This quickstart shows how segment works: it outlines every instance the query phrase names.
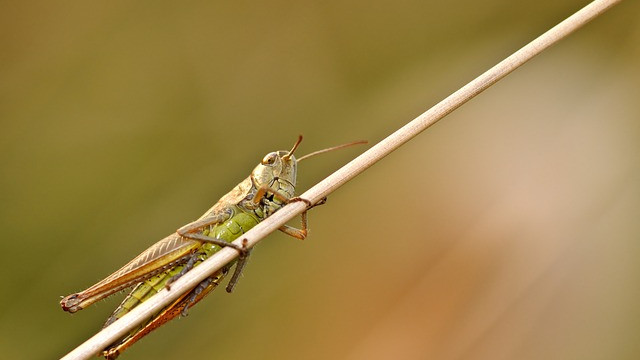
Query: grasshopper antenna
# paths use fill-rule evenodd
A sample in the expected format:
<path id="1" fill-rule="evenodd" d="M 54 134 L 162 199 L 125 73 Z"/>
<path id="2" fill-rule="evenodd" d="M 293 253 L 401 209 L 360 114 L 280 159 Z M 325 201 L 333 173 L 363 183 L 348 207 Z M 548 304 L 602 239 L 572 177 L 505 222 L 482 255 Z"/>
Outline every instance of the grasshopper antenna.
<path id="1" fill-rule="evenodd" d="M 338 145 L 333 147 L 327 148 L 313 152 L 303 156 L 296 160 L 299 162 L 310 157 L 324 153 L 348 147 L 355 145 L 363 144 L 367 144 L 369 142 L 365 140 L 360 140 L 362 141 L 357 141 L 349 143 Z M 301 141 L 302 136 L 300 136 L 299 141 Z"/>
<path id="2" fill-rule="evenodd" d="M 285 155 L 281 158 L 284 160 L 288 160 L 293 154 L 293 152 L 297 149 L 299 145 L 302 141 L 303 140 L 303 136 L 301 135 L 299 135 L 298 139 L 291 150 Z"/>

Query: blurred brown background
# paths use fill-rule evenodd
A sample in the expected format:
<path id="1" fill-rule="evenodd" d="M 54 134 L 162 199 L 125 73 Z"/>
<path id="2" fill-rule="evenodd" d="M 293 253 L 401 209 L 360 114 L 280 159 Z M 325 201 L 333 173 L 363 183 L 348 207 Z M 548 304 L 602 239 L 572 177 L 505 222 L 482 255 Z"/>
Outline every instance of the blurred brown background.
<path id="1" fill-rule="evenodd" d="M 196 217 L 244 177 L 269 150 L 288 149 L 300 133 L 306 136 L 298 154 L 357 139 L 379 140 L 588 2 L 576 1 L 457 1 L 151 2 L 4 2 L 0 11 L 1 217 L 4 278 L 0 312 L 0 348 L 5 359 L 49 359 L 61 356 L 95 333 L 123 295 L 117 296 L 72 316 L 59 309 L 59 297 L 83 289 L 110 273 L 151 244 Z M 636 359 L 640 357 L 640 243 L 640 105 L 640 4 L 627 0 L 520 69 L 339 190 L 310 215 L 311 236 L 301 243 L 276 233 L 258 246 L 234 295 L 216 291 L 185 318 L 171 323 L 135 345 L 122 359 Z M 363 150 L 358 148 L 316 158 L 300 165 L 299 190 L 304 190 Z"/>

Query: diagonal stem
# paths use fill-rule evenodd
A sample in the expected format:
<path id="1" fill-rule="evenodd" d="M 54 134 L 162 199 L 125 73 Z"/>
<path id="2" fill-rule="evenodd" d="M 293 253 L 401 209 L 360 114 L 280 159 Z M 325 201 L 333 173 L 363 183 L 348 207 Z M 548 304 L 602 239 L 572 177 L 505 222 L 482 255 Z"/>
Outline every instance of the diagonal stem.
<path id="1" fill-rule="evenodd" d="M 486 89 L 532 58 L 604 12 L 622 0 L 595 0 L 502 61 L 407 124 L 375 145 L 304 193 L 300 197 L 316 203 L 396 149 L 478 94 Z M 119 320 L 92 337 L 68 354 L 62 359 L 87 359 L 97 354 L 103 349 L 149 317 L 195 286 L 238 256 L 238 251 L 227 246 L 184 275 L 172 285 L 171 291 L 163 290 L 131 311 Z M 234 242 L 239 247 L 243 246 L 243 240 L 247 239 L 247 245 L 250 249 L 263 238 L 306 210 L 306 204 L 302 202 L 295 202 L 287 205 L 252 229 L 244 236 Z"/>

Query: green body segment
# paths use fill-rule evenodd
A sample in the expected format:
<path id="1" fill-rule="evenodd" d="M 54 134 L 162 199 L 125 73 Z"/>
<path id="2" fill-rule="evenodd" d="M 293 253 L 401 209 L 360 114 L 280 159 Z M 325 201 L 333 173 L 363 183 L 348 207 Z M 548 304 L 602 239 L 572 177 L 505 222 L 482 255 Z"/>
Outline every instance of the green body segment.
<path id="1" fill-rule="evenodd" d="M 222 223 L 211 226 L 203 230 L 203 234 L 229 242 L 233 241 L 243 234 L 248 231 L 264 219 L 264 212 L 259 207 L 251 210 L 246 209 L 239 205 L 235 205 L 230 207 L 232 214 L 230 218 Z M 150 278 L 142 282 L 136 286 L 109 318 L 105 324 L 105 327 L 123 316 L 138 305 L 153 296 L 161 290 L 166 287 L 168 280 L 182 272 L 185 265 L 183 263 Z M 199 257 L 194 266 L 196 266 L 203 261 L 220 250 L 220 247 L 211 243 L 204 242 L 197 251 Z M 233 263 L 229 263 L 225 268 L 212 275 L 221 281 L 223 276 L 222 273 L 226 273 Z M 133 334 L 146 325 L 142 324 L 139 328 L 132 330 L 130 334 Z"/>

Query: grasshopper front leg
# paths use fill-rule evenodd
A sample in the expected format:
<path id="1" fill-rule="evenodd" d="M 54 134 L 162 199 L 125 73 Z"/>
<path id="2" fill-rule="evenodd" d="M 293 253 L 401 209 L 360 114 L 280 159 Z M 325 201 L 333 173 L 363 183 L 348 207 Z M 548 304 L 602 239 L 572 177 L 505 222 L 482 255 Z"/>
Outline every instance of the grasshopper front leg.
<path id="1" fill-rule="evenodd" d="M 325 197 L 315 204 L 312 204 L 309 200 L 299 197 L 295 197 L 288 200 L 287 199 L 287 203 L 299 202 L 303 202 L 308 206 L 301 214 L 301 229 L 296 228 L 288 225 L 284 225 L 278 229 L 288 235 L 298 239 L 303 240 L 307 237 L 308 233 L 307 218 L 307 212 L 311 209 L 317 206 L 325 204 L 327 198 Z"/>
<path id="2" fill-rule="evenodd" d="M 274 196 L 272 197 L 283 203 L 288 204 L 292 202 L 302 201 L 306 203 L 310 209 L 311 203 L 307 200 L 299 197 L 289 198 L 276 190 L 265 184 L 257 189 L 258 190 L 251 201 L 254 205 L 258 205 L 268 193 Z M 284 225 L 278 229 L 288 235 L 301 240 L 305 239 L 307 235 L 307 220 L 306 209 L 301 215 L 301 230 L 288 225 Z"/>
<path id="3" fill-rule="evenodd" d="M 288 235 L 300 240 L 304 240 L 307 236 L 308 232 L 307 211 L 316 206 L 324 204 L 327 198 L 325 197 L 313 205 L 309 200 L 299 197 L 289 198 L 267 185 L 262 185 L 258 190 L 252 200 L 253 203 L 257 205 L 265 195 L 272 194 L 275 199 L 287 204 L 300 201 L 305 203 L 307 207 L 301 215 L 301 228 L 299 229 L 288 225 L 284 225 L 278 229 Z"/>

